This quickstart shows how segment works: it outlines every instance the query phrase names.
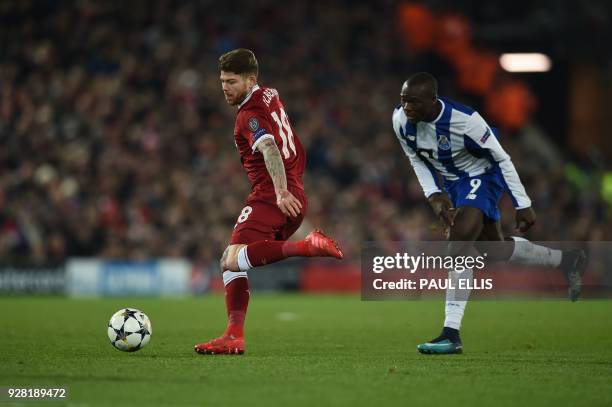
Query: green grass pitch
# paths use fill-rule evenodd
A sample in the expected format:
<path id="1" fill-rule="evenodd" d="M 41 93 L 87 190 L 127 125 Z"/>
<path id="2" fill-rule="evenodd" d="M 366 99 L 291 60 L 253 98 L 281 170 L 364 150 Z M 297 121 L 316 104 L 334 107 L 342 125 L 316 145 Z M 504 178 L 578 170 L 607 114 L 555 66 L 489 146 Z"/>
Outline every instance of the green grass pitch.
<path id="1" fill-rule="evenodd" d="M 353 296 L 256 295 L 252 297 L 247 322 L 247 353 L 242 356 L 203 356 L 193 353 L 193 344 L 220 335 L 225 323 L 223 298 L 219 296 L 183 300 L 139 299 L 76 300 L 60 298 L 0 297 L 0 386 L 69 386 L 71 398 L 64 405 L 77 406 L 119 405 L 214 406 L 376 406 L 398 405 L 463 406 L 513 406 L 612 405 L 612 301 L 475 301 L 468 304 L 463 330 L 464 355 L 425 356 L 416 353 L 416 344 L 438 334 L 444 309 L 441 301 L 363 302 Z M 143 309 L 152 320 L 153 333 L 150 345 L 137 353 L 122 353 L 111 347 L 106 336 L 106 325 L 113 311 L 128 306 Z M 40 405 L 58 405 L 47 401 Z"/>

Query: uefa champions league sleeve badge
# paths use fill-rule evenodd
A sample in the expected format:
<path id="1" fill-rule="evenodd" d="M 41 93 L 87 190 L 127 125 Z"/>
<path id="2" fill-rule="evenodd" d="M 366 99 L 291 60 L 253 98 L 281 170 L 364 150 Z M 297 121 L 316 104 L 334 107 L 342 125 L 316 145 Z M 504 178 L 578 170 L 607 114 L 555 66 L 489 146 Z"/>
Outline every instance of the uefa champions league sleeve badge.
<path id="1" fill-rule="evenodd" d="M 259 125 L 258 121 L 256 117 L 251 117 L 248 121 L 248 126 L 251 132 L 255 132 L 259 127 Z"/>

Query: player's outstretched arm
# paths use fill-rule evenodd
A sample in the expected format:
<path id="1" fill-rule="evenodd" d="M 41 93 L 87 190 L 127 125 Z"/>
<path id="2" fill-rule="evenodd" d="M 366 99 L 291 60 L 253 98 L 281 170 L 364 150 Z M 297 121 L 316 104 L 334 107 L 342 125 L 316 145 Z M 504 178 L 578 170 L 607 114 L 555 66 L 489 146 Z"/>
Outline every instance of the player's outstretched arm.
<path id="1" fill-rule="evenodd" d="M 277 200 L 277 204 L 279 208 L 285 216 L 295 217 L 300 214 L 302 206 L 300 202 L 287 188 L 287 183 L 284 165 L 280 152 L 275 142 L 271 139 L 266 139 L 259 144 L 257 148 L 263 155 L 267 170 L 272 180 L 275 189 Z"/>

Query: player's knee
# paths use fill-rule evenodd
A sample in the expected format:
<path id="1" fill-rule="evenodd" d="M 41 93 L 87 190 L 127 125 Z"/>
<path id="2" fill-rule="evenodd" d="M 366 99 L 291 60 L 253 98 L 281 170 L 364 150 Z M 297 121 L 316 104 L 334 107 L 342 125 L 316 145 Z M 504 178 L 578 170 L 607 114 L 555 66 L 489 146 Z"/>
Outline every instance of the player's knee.
<path id="1" fill-rule="evenodd" d="M 228 271 L 233 271 L 235 272 L 240 271 L 237 263 L 237 259 L 236 258 L 231 256 L 227 256 L 225 259 L 221 259 L 220 264 L 220 266 L 221 272 Z"/>
<path id="2" fill-rule="evenodd" d="M 229 245 L 225 250 L 220 261 L 220 265 L 221 271 L 232 271 L 236 272 L 240 270 L 238 263 L 238 253 L 239 249 L 246 245 Z"/>

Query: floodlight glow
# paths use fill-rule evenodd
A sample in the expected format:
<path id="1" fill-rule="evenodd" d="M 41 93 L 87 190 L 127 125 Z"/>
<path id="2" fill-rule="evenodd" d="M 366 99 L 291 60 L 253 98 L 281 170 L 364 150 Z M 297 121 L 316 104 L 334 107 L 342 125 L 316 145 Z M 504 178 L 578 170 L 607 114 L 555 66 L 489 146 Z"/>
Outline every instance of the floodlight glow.
<path id="1" fill-rule="evenodd" d="M 505 71 L 512 72 L 546 72 L 550 70 L 552 65 L 551 60 L 547 55 L 540 53 L 506 53 L 501 55 L 500 60 L 500 64 Z"/>

